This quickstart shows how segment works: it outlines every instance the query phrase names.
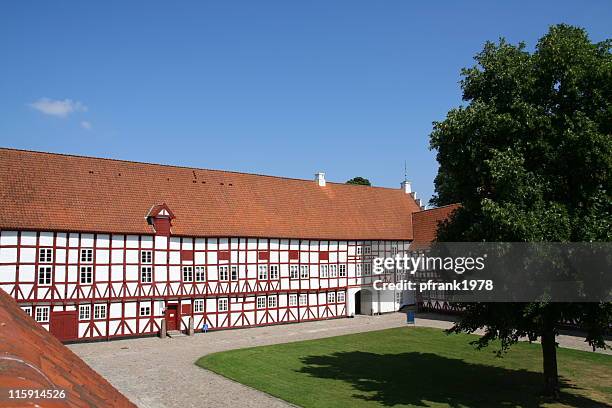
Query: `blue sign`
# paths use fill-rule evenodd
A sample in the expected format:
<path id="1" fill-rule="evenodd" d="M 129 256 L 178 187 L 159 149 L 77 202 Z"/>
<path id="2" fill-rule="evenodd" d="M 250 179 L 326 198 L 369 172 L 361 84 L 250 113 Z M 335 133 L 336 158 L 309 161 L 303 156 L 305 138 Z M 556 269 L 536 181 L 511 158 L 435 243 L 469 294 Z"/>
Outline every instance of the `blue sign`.
<path id="1" fill-rule="evenodd" d="M 208 324 L 204 323 L 206 324 L 203 325 L 202 332 L 207 333 L 207 332 L 209 328 Z"/>

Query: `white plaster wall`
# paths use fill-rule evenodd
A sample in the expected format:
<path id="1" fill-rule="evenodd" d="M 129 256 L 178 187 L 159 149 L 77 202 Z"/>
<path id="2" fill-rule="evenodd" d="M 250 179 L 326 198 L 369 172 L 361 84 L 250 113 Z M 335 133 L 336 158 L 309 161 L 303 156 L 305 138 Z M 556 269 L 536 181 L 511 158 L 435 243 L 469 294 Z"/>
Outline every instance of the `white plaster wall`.
<path id="1" fill-rule="evenodd" d="M 30 246 L 36 245 L 36 232 L 30 231 L 25 231 L 21 233 L 21 245 L 32 245 Z M 0 243 L 2 245 L 8 245 L 8 243 L 4 241 L 4 236 L 3 234 L 0 238 L 1 242 Z M 16 243 L 16 239 L 15 237 L 15 241 Z"/>
<path id="2" fill-rule="evenodd" d="M 124 235 L 113 235 L 111 241 L 112 241 L 111 244 L 112 248 L 123 248 L 124 242 Z"/>
<path id="3" fill-rule="evenodd" d="M 16 266 L 14 265 L 0 265 L 0 282 L 14 282 L 16 279 Z"/>
<path id="4" fill-rule="evenodd" d="M 34 265 L 20 265 L 19 278 L 20 282 L 34 282 L 36 276 L 35 269 Z M 4 281 L 8 280 L 3 272 L 1 268 L 5 268 L 5 266 L 0 267 L 0 281 Z M 11 266 L 6 266 L 14 269 L 17 267 L 13 265 Z"/>
<path id="5" fill-rule="evenodd" d="M 17 248 L 15 247 L 0 247 L 0 263 L 16 263 L 17 261 Z"/>
<path id="6" fill-rule="evenodd" d="M 31 263 L 35 262 L 36 253 L 36 249 L 34 248 L 22 248 L 20 252 L 20 262 L 23 263 Z M 0 249 L 0 252 L 2 252 L 2 249 Z"/>

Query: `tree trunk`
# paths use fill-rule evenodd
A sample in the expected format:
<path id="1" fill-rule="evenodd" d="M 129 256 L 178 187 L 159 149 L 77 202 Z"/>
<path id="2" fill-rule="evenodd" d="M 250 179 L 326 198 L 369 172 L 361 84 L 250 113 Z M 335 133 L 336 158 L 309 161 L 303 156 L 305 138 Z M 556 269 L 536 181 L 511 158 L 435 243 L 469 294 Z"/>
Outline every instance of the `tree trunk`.
<path id="1" fill-rule="evenodd" d="M 559 387 L 557 363 L 556 353 L 555 324 L 553 319 L 545 314 L 543 324 L 541 343 L 543 355 L 543 371 L 545 384 L 544 391 L 545 395 L 554 399 L 558 399 L 559 395 Z"/>

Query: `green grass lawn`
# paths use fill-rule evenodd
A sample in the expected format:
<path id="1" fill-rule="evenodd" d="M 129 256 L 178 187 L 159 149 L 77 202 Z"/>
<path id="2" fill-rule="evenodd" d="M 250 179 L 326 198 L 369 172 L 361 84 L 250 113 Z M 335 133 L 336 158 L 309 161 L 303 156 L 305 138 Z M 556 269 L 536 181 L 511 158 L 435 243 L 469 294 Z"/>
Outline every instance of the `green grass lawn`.
<path id="1" fill-rule="evenodd" d="M 199 366 L 303 407 L 378 407 L 382 406 L 483 407 L 547 406 L 554 407 L 609 407 L 612 402 L 612 356 L 558 348 L 559 372 L 563 382 L 562 403 L 548 404 L 538 396 L 543 384 L 541 373 L 541 350 L 538 344 L 519 343 L 501 358 L 495 356 L 496 345 L 479 351 L 468 343 L 477 337 L 473 335 L 447 335 L 439 329 L 408 327 L 315 340 L 236 350 L 207 355 L 196 361 Z"/>

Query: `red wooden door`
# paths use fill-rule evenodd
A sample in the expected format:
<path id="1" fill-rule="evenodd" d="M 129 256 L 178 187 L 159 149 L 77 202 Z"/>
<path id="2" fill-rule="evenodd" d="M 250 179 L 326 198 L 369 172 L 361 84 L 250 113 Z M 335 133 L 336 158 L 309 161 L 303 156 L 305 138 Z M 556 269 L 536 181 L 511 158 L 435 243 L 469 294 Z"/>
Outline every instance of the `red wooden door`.
<path id="1" fill-rule="evenodd" d="M 61 341 L 77 340 L 78 334 L 78 330 L 77 311 L 61 311 L 59 312 L 51 312 L 50 317 L 50 332 Z"/>
<path id="2" fill-rule="evenodd" d="M 171 304 L 166 307 L 165 314 L 165 318 L 166 322 L 167 330 L 177 330 L 178 328 L 178 321 L 179 317 L 178 312 L 178 305 L 176 304 Z"/>

